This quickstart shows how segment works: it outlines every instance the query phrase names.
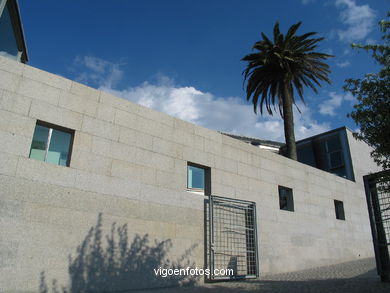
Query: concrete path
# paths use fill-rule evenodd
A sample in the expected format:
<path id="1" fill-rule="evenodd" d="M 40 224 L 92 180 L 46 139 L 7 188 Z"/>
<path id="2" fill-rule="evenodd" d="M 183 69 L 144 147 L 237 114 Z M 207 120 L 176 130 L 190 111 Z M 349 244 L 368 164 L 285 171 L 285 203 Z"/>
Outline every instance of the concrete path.
<path id="1" fill-rule="evenodd" d="M 367 293 L 371 292 L 380 293 L 390 293 L 390 283 L 385 283 L 381 282 L 379 277 L 376 273 L 375 260 L 370 258 L 346 263 L 290 273 L 265 276 L 257 280 L 251 281 L 225 282 L 221 283 L 207 284 L 202 287 L 187 288 L 159 290 L 158 292 L 174 292 L 197 293 L 203 292 L 210 293 L 216 292 L 227 293 L 263 292 L 276 293 L 360 293 Z"/>

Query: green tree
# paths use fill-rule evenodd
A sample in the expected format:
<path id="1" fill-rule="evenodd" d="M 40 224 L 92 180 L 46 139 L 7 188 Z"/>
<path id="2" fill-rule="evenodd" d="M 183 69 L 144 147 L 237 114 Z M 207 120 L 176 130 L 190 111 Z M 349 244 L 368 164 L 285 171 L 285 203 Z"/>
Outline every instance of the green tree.
<path id="1" fill-rule="evenodd" d="M 383 44 L 364 45 L 356 44 L 352 44 L 352 48 L 362 49 L 371 53 L 373 58 L 381 67 L 378 73 L 372 73 L 366 74 L 362 79 L 346 79 L 344 89 L 352 93 L 357 99 L 357 103 L 354 107 L 354 109 L 349 115 L 360 128 L 360 132 L 354 135 L 358 139 L 364 141 L 369 145 L 373 147 L 371 154 L 377 164 L 386 169 L 390 169 L 390 35 L 388 31 L 390 27 L 390 20 L 383 20 L 378 23 L 383 34 Z M 390 12 L 388 12 L 388 17 L 390 16 Z"/>
<path id="2" fill-rule="evenodd" d="M 294 130 L 293 103 L 296 107 L 294 93 L 298 94 L 304 102 L 303 93 L 304 86 L 309 87 L 315 92 L 317 92 L 316 86 L 320 86 L 320 81 L 330 82 L 328 75 L 330 73 L 329 66 L 322 61 L 332 56 L 327 54 L 315 52 L 318 44 L 324 38 L 310 38 L 317 33 L 311 32 L 301 35 L 295 35 L 302 22 L 300 22 L 291 26 L 285 36 L 279 31 L 279 23 L 276 22 L 273 32 L 273 42 L 263 33 L 261 33 L 262 39 L 254 44 L 253 49 L 259 51 L 248 55 L 240 60 L 247 61 L 247 66 L 243 73 L 244 79 L 247 83 L 246 90 L 248 102 L 252 97 L 254 112 L 257 113 L 258 106 L 262 115 L 264 103 L 268 113 L 271 115 L 276 111 L 276 103 L 279 109 L 279 112 L 284 121 L 285 138 L 287 150 L 287 156 L 292 159 L 296 160 L 297 156 Z"/>

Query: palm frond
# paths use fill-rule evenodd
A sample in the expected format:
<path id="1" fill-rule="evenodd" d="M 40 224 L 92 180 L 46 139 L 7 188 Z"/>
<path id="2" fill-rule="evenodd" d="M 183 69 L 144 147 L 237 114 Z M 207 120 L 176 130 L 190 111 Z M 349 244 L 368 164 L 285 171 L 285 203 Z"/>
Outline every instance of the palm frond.
<path id="1" fill-rule="evenodd" d="M 317 93 L 317 87 L 321 86 L 321 82 L 325 82 L 330 83 L 329 75 L 330 71 L 329 65 L 322 61 L 335 56 L 319 52 L 314 51 L 318 46 L 318 44 L 325 38 L 321 37 L 315 38 L 316 32 L 310 32 L 300 35 L 296 34 L 301 25 L 301 21 L 292 25 L 288 30 L 285 36 L 280 32 L 279 22 L 276 22 L 273 29 L 273 42 L 262 32 L 261 35 L 262 39 L 254 44 L 253 48 L 256 52 L 244 56 L 241 60 L 247 62 L 247 66 L 243 72 L 244 80 L 247 84 L 246 89 L 247 99 L 252 101 L 255 114 L 259 108 L 262 115 L 264 107 L 271 116 L 277 106 L 281 115 L 283 116 L 282 104 L 285 98 L 283 90 L 284 86 L 288 86 L 292 103 L 296 105 L 294 94 L 294 90 L 304 103 L 304 88 L 308 87 Z"/>

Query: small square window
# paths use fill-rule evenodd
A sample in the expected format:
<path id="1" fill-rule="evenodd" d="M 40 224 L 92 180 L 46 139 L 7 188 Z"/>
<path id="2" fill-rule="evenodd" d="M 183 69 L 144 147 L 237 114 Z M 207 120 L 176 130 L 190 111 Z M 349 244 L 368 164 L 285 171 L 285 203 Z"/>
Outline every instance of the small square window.
<path id="1" fill-rule="evenodd" d="M 293 192 L 291 188 L 284 187 L 282 186 L 278 186 L 279 194 L 279 201 L 280 209 L 283 210 L 295 212 L 294 211 Z"/>
<path id="2" fill-rule="evenodd" d="M 335 210 L 336 219 L 341 220 L 345 220 L 345 215 L 344 211 L 343 202 L 338 200 L 334 200 Z"/>
<path id="3" fill-rule="evenodd" d="M 197 192 L 208 195 L 210 192 L 210 168 L 208 167 L 203 166 L 191 163 L 188 163 L 187 168 L 187 188 L 188 190 Z"/>
<path id="4" fill-rule="evenodd" d="M 30 158 L 46 162 L 53 164 L 65 166 L 69 166 L 70 160 L 71 150 L 73 139 L 74 131 L 72 130 L 50 124 L 44 122 L 38 121 L 36 125 L 34 133 L 29 156 Z"/>

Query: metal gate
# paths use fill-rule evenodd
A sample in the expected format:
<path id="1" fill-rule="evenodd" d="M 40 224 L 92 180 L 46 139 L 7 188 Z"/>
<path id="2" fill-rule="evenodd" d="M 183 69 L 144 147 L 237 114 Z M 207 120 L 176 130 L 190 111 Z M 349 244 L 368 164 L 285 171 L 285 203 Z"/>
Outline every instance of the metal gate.
<path id="1" fill-rule="evenodd" d="M 210 280 L 221 280 L 245 278 L 254 278 L 258 276 L 257 236 L 256 219 L 256 206 L 254 202 L 240 200 L 214 196 L 210 196 L 209 199 L 207 213 L 207 266 L 210 270 Z M 230 275 L 227 275 L 227 269 L 230 269 Z M 220 272 L 226 272 L 222 276 Z"/>
<path id="2" fill-rule="evenodd" d="M 368 175 L 363 177 L 364 181 L 371 226 L 373 240 L 378 274 L 380 275 L 383 281 L 390 281 L 390 170 Z"/>

